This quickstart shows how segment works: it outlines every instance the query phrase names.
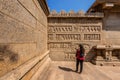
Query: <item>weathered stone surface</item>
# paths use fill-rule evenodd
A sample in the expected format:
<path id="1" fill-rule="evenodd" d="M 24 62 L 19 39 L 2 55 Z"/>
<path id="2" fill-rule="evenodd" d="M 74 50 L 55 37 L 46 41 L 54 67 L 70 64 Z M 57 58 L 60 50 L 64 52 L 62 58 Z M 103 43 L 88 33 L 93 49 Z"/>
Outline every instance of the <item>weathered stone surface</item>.
<path id="1" fill-rule="evenodd" d="M 37 0 L 0 0 L 0 76 L 2 76 L 11 71 L 14 69 L 17 69 L 17 67 L 23 64 L 29 60 L 35 57 L 35 56 L 42 55 L 47 51 L 47 18 L 43 10 L 42 6 L 40 6 Z M 24 75 L 22 72 L 21 77 Z M 32 67 L 36 65 L 31 66 L 30 64 L 30 67 Z M 30 69 L 29 67 L 26 72 Z M 16 78 L 17 76 L 16 77 L 12 76 L 12 77 Z M 35 73 L 34 69 L 33 72 L 34 73 Z M 32 73 L 31 77 L 33 75 Z M 23 69 L 22 71 L 24 71 Z"/>
<path id="2" fill-rule="evenodd" d="M 32 76 L 30 80 L 36 80 L 44 76 L 42 76 L 43 74 L 46 75 L 46 71 L 47 72 L 49 68 L 51 63 L 50 58 L 47 59 L 47 60 L 43 62 L 44 63 L 40 65 L 38 70 L 37 71 L 34 75 L 35 76 Z M 49 56 L 48 55 L 48 57 L 49 57 Z"/>
<path id="3" fill-rule="evenodd" d="M 35 18 L 44 25 L 47 24 L 46 20 L 47 20 L 46 16 L 42 10 L 41 7 L 40 8 L 37 0 L 17 0 L 31 13 L 34 17 Z M 42 15 L 44 16 L 41 16 Z"/>
<path id="4" fill-rule="evenodd" d="M 0 1 L 1 5 L 2 5 L 2 9 L 0 11 L 15 19 L 19 20 L 19 21 L 24 23 L 34 28 L 35 28 L 36 22 L 35 18 L 25 9 L 27 8 L 24 8 L 17 0 L 13 0 L 7 1 L 9 0 L 2 0 L 4 1 Z"/>
<path id="5" fill-rule="evenodd" d="M 23 76 L 25 76 L 25 75 L 29 70 L 33 69 L 36 64 L 41 64 L 42 65 L 43 62 L 41 60 L 43 59 L 44 60 L 44 63 L 46 60 L 44 60 L 45 57 L 48 55 L 49 51 L 47 51 L 46 53 L 40 56 L 34 57 L 34 58 L 32 58 L 32 59 L 26 62 L 22 65 L 15 69 L 15 70 L 12 70 L 11 72 L 8 72 L 6 75 L 0 78 L 0 80 L 19 80 L 22 79 Z M 49 63 L 50 59 L 48 59 L 46 63 Z M 34 73 L 36 72 L 33 70 Z M 47 64 L 43 66 L 46 66 Z M 38 62 L 41 61 L 40 63 Z M 34 75 L 33 73 L 32 75 Z M 43 69 L 40 69 L 43 70 Z M 40 65 L 39 66 L 40 67 Z M 42 63 L 41 62 L 42 62 Z M 30 77 L 30 76 L 29 77 Z"/>
<path id="6" fill-rule="evenodd" d="M 101 43 L 103 39 L 102 38 L 103 34 L 102 33 L 102 16 L 98 18 L 96 14 L 92 14 L 93 18 L 90 17 L 88 13 L 88 15 L 84 13 L 82 14 L 84 15 L 78 15 L 75 13 L 71 12 L 72 15 L 68 15 L 68 13 L 63 13 L 67 15 L 65 15 L 57 13 L 51 14 L 50 15 L 48 18 L 48 47 L 51 51 L 50 56 L 53 60 L 75 60 L 75 51 L 78 46 L 78 44 L 83 44 L 85 48 L 86 54 L 88 56 L 88 54 L 87 53 L 93 53 L 91 52 L 90 52 L 93 46 L 98 45 L 96 44 Z M 87 57 L 86 59 L 86 61 L 88 57 Z M 64 18 L 65 17 L 67 18 Z"/>
<path id="7" fill-rule="evenodd" d="M 6 44 L 1 44 L 0 47 L 0 51 L 1 55 L 0 53 L 1 57 L 0 58 L 4 60 L 2 61 L 0 61 L 0 63 L 4 63 L 4 64 L 0 66 L 1 70 L 0 68 L 0 74 L 4 74 L 5 71 L 4 70 L 5 68 L 7 72 L 11 71 L 11 70 L 16 68 L 18 66 L 22 64 L 32 58 L 37 55 L 36 50 L 36 44 L 32 43 L 34 44 L 30 43 L 32 44 L 28 43 L 30 44 L 25 43 L 27 44 L 23 43 L 25 44 L 8 44 L 4 45 Z M 9 69 L 8 67 L 9 65 Z"/>
<path id="8" fill-rule="evenodd" d="M 24 42 L 35 42 L 36 41 L 36 37 L 35 34 L 36 36 L 35 30 L 29 27 L 29 26 L 19 22 L 20 21 L 17 21 L 14 19 L 7 16 L 2 13 L 0 13 L 0 16 L 1 14 L 2 18 L 0 18 L 0 28 L 1 32 L 0 30 L 0 36 L 1 38 L 0 43 L 6 43 L 13 42 L 11 43 L 17 42 L 15 43 L 19 42 L 23 43 Z"/>
<path id="9" fill-rule="evenodd" d="M 93 10 L 93 12 L 98 12 L 96 13 L 100 12 L 104 13 L 105 16 L 103 18 L 103 30 L 102 28 L 103 34 L 103 41 L 101 42 L 105 47 L 101 49 L 95 48 L 97 49 L 95 55 L 96 57 L 93 59 L 97 61 L 97 64 L 101 63 L 102 61 L 105 62 L 106 62 L 105 64 L 107 64 L 107 61 L 109 64 L 109 62 L 113 62 L 111 63 L 113 64 L 120 61 L 120 48 L 114 47 L 115 46 L 119 45 L 120 47 L 120 39 L 119 34 L 120 34 L 119 30 L 120 32 L 120 26 L 119 28 L 120 24 L 120 0 L 111 0 L 109 3 L 109 0 L 96 0 L 96 1 L 88 11 L 90 14 Z"/>
<path id="10" fill-rule="evenodd" d="M 109 43 L 114 44 L 120 44 L 119 39 L 120 41 L 119 33 L 120 35 L 119 30 L 120 32 L 120 26 L 119 28 L 120 22 L 120 15 L 119 17 L 120 12 L 112 12 L 110 13 L 106 13 L 107 17 L 106 15 L 105 18 L 106 22 L 105 20 L 105 26 L 107 31 L 106 32 L 106 41 L 107 39 Z M 114 10 L 114 9 L 113 8 L 113 10 Z M 112 10 L 111 9 L 111 11 L 112 11 Z M 111 33 L 112 33 L 112 34 L 111 35 Z"/>

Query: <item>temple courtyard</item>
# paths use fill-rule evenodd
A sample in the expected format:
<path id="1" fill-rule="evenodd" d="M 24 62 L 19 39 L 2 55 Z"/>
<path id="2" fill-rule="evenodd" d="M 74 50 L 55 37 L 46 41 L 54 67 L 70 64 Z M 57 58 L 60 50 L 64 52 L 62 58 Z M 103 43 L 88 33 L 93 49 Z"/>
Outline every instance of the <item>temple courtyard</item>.
<path id="1" fill-rule="evenodd" d="M 75 62 L 71 62 L 63 61 L 61 62 L 57 61 L 53 61 L 50 66 L 48 70 L 45 71 L 47 72 L 40 74 L 40 76 L 38 80 L 120 80 L 120 67 L 118 66 L 97 66 L 92 64 L 88 62 L 84 62 L 84 68 L 82 73 L 81 74 L 74 72 L 75 70 Z"/>
<path id="2" fill-rule="evenodd" d="M 77 12 L 72 10 L 68 11 L 70 12 L 62 10 L 58 12 L 55 10 L 50 10 L 48 5 L 47 0 L 0 0 L 0 80 L 120 80 L 120 23 L 120 0 L 96 0 L 89 8 L 86 12 L 80 10 Z M 76 50 L 80 44 L 84 46 L 85 52 L 85 59 L 83 71 L 81 74 L 75 72 L 75 66 L 76 68 L 75 59 Z M 64 1 L 66 0 L 61 0 Z"/>

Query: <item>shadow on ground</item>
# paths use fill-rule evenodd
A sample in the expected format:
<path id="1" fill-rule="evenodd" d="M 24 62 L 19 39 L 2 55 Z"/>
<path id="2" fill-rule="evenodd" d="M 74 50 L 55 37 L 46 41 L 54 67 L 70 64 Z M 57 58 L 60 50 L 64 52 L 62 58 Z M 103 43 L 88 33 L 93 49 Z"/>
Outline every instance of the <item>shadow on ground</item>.
<path id="1" fill-rule="evenodd" d="M 58 66 L 58 68 L 65 71 L 70 71 L 68 72 L 72 71 L 70 72 L 75 72 L 73 69 L 65 67 Z"/>

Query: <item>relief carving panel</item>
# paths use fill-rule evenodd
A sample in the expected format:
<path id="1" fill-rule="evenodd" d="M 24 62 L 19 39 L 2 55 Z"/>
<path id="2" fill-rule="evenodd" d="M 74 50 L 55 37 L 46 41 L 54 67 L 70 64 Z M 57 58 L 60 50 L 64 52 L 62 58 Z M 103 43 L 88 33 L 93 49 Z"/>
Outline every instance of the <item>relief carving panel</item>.
<path id="1" fill-rule="evenodd" d="M 62 56 L 62 58 L 57 60 L 60 60 L 64 58 L 64 60 L 75 60 L 75 56 L 76 50 L 75 48 L 78 48 L 78 44 L 83 44 L 84 48 L 85 46 L 85 51 L 86 53 L 90 52 L 90 49 L 92 49 L 92 45 L 93 46 L 100 42 L 102 37 L 101 38 L 102 34 L 102 20 L 97 18 L 74 18 L 74 19 L 68 16 L 70 18 L 64 18 L 59 16 L 59 18 L 55 17 L 57 18 L 52 17 L 48 17 L 48 42 L 49 40 L 48 46 L 51 51 L 55 53 L 54 54 L 52 53 L 50 54 L 54 55 L 50 57 L 52 58 L 53 57 L 54 60 L 55 56 Z M 87 57 L 89 56 L 88 54 Z"/>
<path id="2" fill-rule="evenodd" d="M 84 34 L 84 40 L 100 40 L 101 39 L 100 34 Z"/>
<path id="3" fill-rule="evenodd" d="M 59 18 L 61 19 L 55 18 L 51 19 L 53 18 L 49 18 L 48 21 L 48 23 L 53 24 L 60 23 L 58 24 L 63 23 L 68 23 L 66 24 L 71 23 L 73 24 L 74 23 L 87 24 L 97 24 L 101 22 L 103 20 L 95 19 L 86 19 L 88 18 L 84 19 L 79 19 L 75 18 L 77 19 L 67 18 L 66 19 L 64 18 L 65 19 Z"/>
<path id="4" fill-rule="evenodd" d="M 56 40 L 81 40 L 81 35 L 79 34 L 57 34 L 56 36 Z"/>
<path id="5" fill-rule="evenodd" d="M 72 26 L 59 26 L 53 27 L 55 26 L 51 26 L 48 28 L 48 32 L 71 32 L 72 30 Z"/>
<path id="6" fill-rule="evenodd" d="M 76 31 L 83 32 L 100 32 L 101 31 L 101 27 L 99 26 L 91 26 L 87 25 L 83 26 L 82 25 L 80 26 L 74 26 L 74 30 Z"/>
<path id="7" fill-rule="evenodd" d="M 65 60 L 75 60 L 75 53 L 71 53 L 67 52 L 66 54 L 65 52 Z"/>
<path id="8" fill-rule="evenodd" d="M 69 43 L 51 43 L 53 42 L 49 43 L 49 49 L 56 49 L 54 48 L 58 49 L 59 48 L 64 48 L 62 49 L 66 48 L 70 48 L 71 44 Z"/>

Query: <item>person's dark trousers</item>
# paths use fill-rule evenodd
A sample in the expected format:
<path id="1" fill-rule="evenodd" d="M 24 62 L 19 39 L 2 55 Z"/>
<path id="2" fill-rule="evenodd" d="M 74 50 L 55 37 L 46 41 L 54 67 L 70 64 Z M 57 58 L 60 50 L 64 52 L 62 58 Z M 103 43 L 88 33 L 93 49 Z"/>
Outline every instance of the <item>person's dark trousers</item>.
<path id="1" fill-rule="evenodd" d="M 82 72 L 83 68 L 83 60 L 76 59 L 76 73 L 78 70 L 79 62 L 80 64 L 80 74 Z"/>
<path id="2" fill-rule="evenodd" d="M 80 60 L 78 59 L 76 59 L 76 73 L 78 70 L 78 68 Z"/>
<path id="3" fill-rule="evenodd" d="M 82 73 L 83 67 L 83 60 L 80 60 L 80 73 Z"/>

